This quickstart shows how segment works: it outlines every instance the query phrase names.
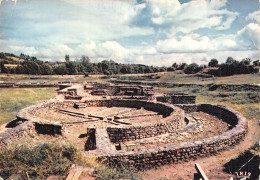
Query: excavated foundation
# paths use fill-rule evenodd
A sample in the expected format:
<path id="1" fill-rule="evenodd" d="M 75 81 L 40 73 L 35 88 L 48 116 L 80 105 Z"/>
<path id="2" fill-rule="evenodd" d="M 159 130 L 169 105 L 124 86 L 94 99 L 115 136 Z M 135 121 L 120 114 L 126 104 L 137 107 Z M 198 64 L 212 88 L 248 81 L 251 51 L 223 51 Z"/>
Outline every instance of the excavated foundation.
<path id="1" fill-rule="evenodd" d="M 160 98 L 165 102 L 157 102 L 155 97 L 151 100 L 123 99 L 81 100 L 62 100 L 52 99 L 23 109 L 17 113 L 17 119 L 13 122 L 9 123 L 10 129 L 4 133 L 0 135 L 0 146 L 6 146 L 10 142 L 19 138 L 27 132 L 33 130 L 42 137 L 46 136 L 61 140 L 64 139 L 74 142 L 75 145 L 81 146 L 86 155 L 94 155 L 100 160 L 105 161 L 109 164 L 118 166 L 125 164 L 140 169 L 145 168 L 149 168 L 191 159 L 202 156 L 209 155 L 233 146 L 241 141 L 245 135 L 247 130 L 247 121 L 240 113 L 228 107 L 218 105 L 206 104 L 194 104 L 194 96 L 183 95 L 186 102 L 187 97 L 192 97 L 192 104 L 170 104 L 173 96 L 167 96 Z M 183 102 L 180 95 L 178 95 L 178 102 Z"/>

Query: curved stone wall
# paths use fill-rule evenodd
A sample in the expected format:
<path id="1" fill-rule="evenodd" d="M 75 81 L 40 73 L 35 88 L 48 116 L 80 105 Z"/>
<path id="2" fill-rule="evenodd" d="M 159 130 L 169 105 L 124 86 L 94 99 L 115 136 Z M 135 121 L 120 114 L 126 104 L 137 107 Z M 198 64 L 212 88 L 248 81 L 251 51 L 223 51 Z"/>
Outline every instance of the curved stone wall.
<path id="1" fill-rule="evenodd" d="M 223 150 L 240 142 L 240 141 L 245 135 L 247 131 L 247 122 L 245 118 L 238 112 L 230 108 L 218 105 L 205 104 L 201 104 L 197 106 L 199 110 L 212 114 L 219 115 L 221 114 L 221 118 L 226 122 L 233 126 L 232 129 L 218 136 L 208 138 L 198 141 L 189 142 L 185 142 L 178 144 L 170 144 L 163 147 L 158 147 L 147 150 L 129 151 L 114 151 L 110 153 L 106 152 L 102 152 L 105 154 L 99 156 L 98 159 L 102 160 L 106 159 L 107 162 L 112 165 L 120 165 L 124 163 L 139 169 L 153 167 L 171 163 L 175 163 L 182 160 L 187 160 L 213 153 Z"/>
<path id="2" fill-rule="evenodd" d="M 174 110 L 174 106 L 167 104 L 151 102 L 147 101 L 137 100 L 94 100 L 92 101 L 86 101 L 84 102 L 88 105 L 86 106 L 97 106 L 116 107 L 120 107 L 139 108 L 144 108 L 144 109 L 152 111 L 157 112 L 165 117 L 171 115 Z"/>
<path id="3" fill-rule="evenodd" d="M 156 112 L 164 116 L 166 118 L 161 119 L 159 123 L 154 123 L 153 125 L 145 126 L 131 126 L 124 128 L 107 128 L 107 131 L 112 142 L 120 142 L 133 140 L 156 136 L 162 134 L 175 131 L 184 127 L 186 124 L 184 120 L 184 111 L 179 108 L 169 104 L 157 103 L 139 100 L 95 100 L 91 101 L 85 101 L 87 106 L 125 107 L 134 108 L 142 108 Z M 74 103 L 70 101 L 62 102 L 45 101 L 45 102 L 30 106 L 22 110 L 17 113 L 17 118 L 21 120 L 30 120 L 38 123 L 35 123 L 35 127 L 37 132 L 45 134 L 62 134 L 62 125 L 58 122 L 53 122 L 53 123 L 48 120 L 34 116 L 35 112 L 43 108 L 56 108 L 73 107 Z"/>
<path id="4" fill-rule="evenodd" d="M 133 126 L 121 128 L 117 127 L 108 127 L 107 132 L 110 138 L 111 142 L 121 142 L 128 141 L 145 138 L 151 137 L 159 135 L 166 133 L 175 131 L 184 127 L 186 124 L 184 120 L 184 115 L 185 117 L 184 111 L 179 108 L 169 104 L 151 102 L 136 100 L 97 100 L 95 101 L 86 101 L 87 106 L 103 106 L 110 107 L 114 106 L 119 107 L 142 108 L 156 112 L 163 115 L 165 117 L 162 122 L 147 126 Z"/>
<path id="5" fill-rule="evenodd" d="M 4 132 L 0 134 L 0 148 L 7 145 L 11 142 L 15 140 L 20 138 L 21 137 L 26 133 L 27 133 L 32 129 L 33 125 L 31 121 L 25 121 L 25 122 L 7 130 Z"/>
<path id="6" fill-rule="evenodd" d="M 58 102 L 54 102 L 51 98 L 51 100 L 45 101 L 42 102 L 25 108 L 17 112 L 16 116 L 18 121 L 24 122 L 28 121 L 33 124 L 36 131 L 40 134 L 47 134 L 54 135 L 56 134 L 61 135 L 62 133 L 62 124 L 61 124 L 58 122 L 49 122 L 52 120 L 49 120 L 35 116 L 35 112 L 40 109 L 45 108 L 52 108 Z M 67 105 L 73 106 L 74 103 L 71 102 Z M 61 104 L 64 105 L 64 103 Z"/>

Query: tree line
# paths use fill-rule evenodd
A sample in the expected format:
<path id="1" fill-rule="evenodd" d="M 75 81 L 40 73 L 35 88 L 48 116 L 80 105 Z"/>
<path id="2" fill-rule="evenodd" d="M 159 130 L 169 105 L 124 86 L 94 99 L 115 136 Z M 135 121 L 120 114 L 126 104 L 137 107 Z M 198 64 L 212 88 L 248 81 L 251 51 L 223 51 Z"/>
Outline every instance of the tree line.
<path id="1" fill-rule="evenodd" d="M 208 65 L 199 65 L 195 63 L 188 64 L 184 63 L 179 64 L 175 63 L 168 67 L 149 66 L 140 64 L 124 64 L 118 63 L 112 60 L 104 60 L 100 62 L 96 63 L 92 63 L 90 59 L 86 56 L 82 56 L 79 60 L 71 61 L 69 55 L 65 55 L 65 62 L 53 62 L 43 61 L 36 58 L 36 57 L 23 54 L 17 56 L 11 53 L 6 53 L 0 52 L 0 73 L 21 74 L 48 75 L 77 75 L 102 74 L 106 75 L 121 74 L 128 74 L 149 73 L 153 73 L 160 72 L 181 70 L 186 74 L 193 74 L 198 73 L 207 68 L 208 68 L 205 73 L 217 76 L 227 76 L 237 74 L 241 74 L 258 73 L 260 64 L 259 60 L 252 61 L 251 59 L 247 58 L 240 61 L 235 60 L 231 57 L 228 57 L 225 63 L 219 64 L 217 59 L 211 59 Z M 12 67 L 8 67 L 7 64 L 13 64 L 16 65 Z"/>
<path id="2" fill-rule="evenodd" d="M 48 75 L 55 75 L 53 74 L 61 75 L 77 75 L 100 74 L 110 75 L 115 74 L 123 74 L 144 73 L 164 72 L 168 69 L 166 67 L 150 66 L 139 64 L 125 64 L 117 63 L 112 60 L 104 60 L 98 63 L 92 63 L 90 59 L 86 56 L 82 56 L 79 60 L 75 61 L 70 61 L 69 55 L 65 55 L 65 62 L 50 62 L 39 60 L 37 58 L 22 54 L 19 56 L 15 56 L 14 54 L 6 53 L 0 53 L 0 67 L 1 73 L 20 74 Z M 8 68 L 6 65 L 8 64 L 14 64 L 18 65 L 14 68 Z M 14 58 L 18 58 L 23 61 L 14 60 Z"/>
<path id="3" fill-rule="evenodd" d="M 248 74 L 255 73 L 259 72 L 259 68 L 260 64 L 259 60 L 252 61 L 250 58 L 246 58 L 241 60 L 242 61 L 235 60 L 234 58 L 230 57 L 228 57 L 225 63 L 218 64 L 218 63 L 217 59 L 211 59 L 211 60 L 208 65 L 210 67 L 215 67 L 215 69 L 210 69 L 207 73 L 212 75 L 219 76 L 229 76 L 237 74 Z"/>

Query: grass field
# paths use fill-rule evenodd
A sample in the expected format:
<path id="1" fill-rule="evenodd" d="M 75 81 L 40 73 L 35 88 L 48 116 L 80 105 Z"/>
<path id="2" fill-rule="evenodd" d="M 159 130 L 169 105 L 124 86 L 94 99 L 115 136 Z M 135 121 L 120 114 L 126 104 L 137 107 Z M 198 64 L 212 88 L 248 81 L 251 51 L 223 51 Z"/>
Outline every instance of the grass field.
<path id="1" fill-rule="evenodd" d="M 204 88 L 191 88 L 193 87 L 188 88 L 182 87 L 172 88 L 160 87 L 156 87 L 156 91 L 161 93 L 165 92 L 186 93 L 196 95 L 196 99 L 197 103 L 204 103 L 219 104 L 231 107 L 242 113 L 246 118 L 250 119 L 259 120 L 260 118 L 260 96 L 258 92 L 228 92 L 212 91 L 208 91 Z"/>
<path id="2" fill-rule="evenodd" d="M 25 60 L 17 57 L 7 56 L 9 58 L 13 59 L 15 61 L 19 62 L 23 62 Z"/>
<path id="3" fill-rule="evenodd" d="M 256 85 L 260 83 L 260 73 L 254 74 L 245 74 L 237 75 L 222 77 L 214 77 L 214 80 L 213 78 L 209 76 L 208 78 L 202 77 L 196 74 L 186 75 L 188 74 L 183 74 L 179 72 L 169 72 L 162 74 L 159 80 L 159 81 L 164 82 L 183 83 L 205 84 L 215 83 L 216 84 L 254 84 Z"/>
<path id="4" fill-rule="evenodd" d="M 1 88 L 0 91 L 0 124 L 1 124 L 5 123 L 15 118 L 15 115 L 17 111 L 25 107 L 33 104 L 40 101 L 51 98 L 52 97 L 56 94 L 56 89 L 54 88 L 41 88 L 43 89 L 37 88 Z"/>
<path id="5" fill-rule="evenodd" d="M 89 81 L 104 82 L 107 80 L 101 78 L 105 76 L 106 75 L 89 75 L 88 77 L 84 77 L 84 75 L 37 75 L 11 74 L 0 74 L 0 82 L 2 81 L 6 83 L 44 83 L 42 82 L 49 83 L 56 83 L 60 81 L 80 82 Z"/>

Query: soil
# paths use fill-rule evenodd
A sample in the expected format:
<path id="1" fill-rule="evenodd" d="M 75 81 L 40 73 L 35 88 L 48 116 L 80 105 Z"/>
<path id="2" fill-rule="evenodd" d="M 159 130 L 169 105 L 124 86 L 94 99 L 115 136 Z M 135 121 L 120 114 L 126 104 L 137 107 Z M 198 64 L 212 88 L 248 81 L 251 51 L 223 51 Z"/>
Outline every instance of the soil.
<path id="1" fill-rule="evenodd" d="M 75 113 L 79 113 L 84 114 L 84 117 L 80 116 L 72 116 L 68 115 L 68 113 L 54 109 L 55 110 L 46 108 L 36 111 L 35 116 L 49 120 L 52 122 L 55 121 L 66 123 L 67 122 L 74 122 L 87 120 L 89 119 L 86 119 L 89 115 L 103 117 L 105 121 L 108 117 L 114 119 L 114 116 L 120 116 L 118 117 L 127 116 L 129 117 L 125 118 L 121 118 L 120 121 L 123 121 L 131 123 L 132 125 L 143 126 L 148 125 L 155 124 L 159 122 L 164 119 L 162 115 L 158 115 L 157 113 L 143 109 L 130 108 L 118 107 L 110 107 L 112 108 L 104 107 L 89 107 L 78 109 L 77 109 L 70 107 L 69 107 L 61 109 L 64 110 L 69 111 Z M 101 120 L 90 122 L 86 123 L 91 127 L 109 127 L 107 126 L 119 127 L 108 122 L 108 123 Z M 130 126 L 128 125 L 120 124 L 120 128 L 122 126 Z M 139 115 L 144 115 L 146 114 L 148 116 L 144 116 L 136 117 Z M 90 118 L 89 120 L 93 120 L 93 119 L 97 120 L 98 119 L 96 118 Z"/>

